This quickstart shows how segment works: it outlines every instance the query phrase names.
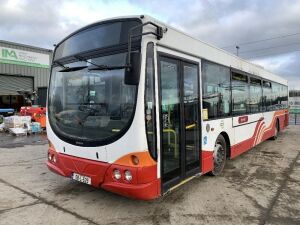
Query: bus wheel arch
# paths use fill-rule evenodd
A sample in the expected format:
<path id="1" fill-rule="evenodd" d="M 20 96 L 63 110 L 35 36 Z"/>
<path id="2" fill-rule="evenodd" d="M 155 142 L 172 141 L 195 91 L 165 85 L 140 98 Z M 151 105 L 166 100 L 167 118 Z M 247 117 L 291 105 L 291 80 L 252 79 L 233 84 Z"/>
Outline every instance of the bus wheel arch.
<path id="1" fill-rule="evenodd" d="M 278 138 L 278 134 L 280 131 L 280 122 L 279 118 L 276 118 L 276 121 L 274 129 L 274 136 L 271 137 L 272 140 L 276 140 Z"/>
<path id="2" fill-rule="evenodd" d="M 276 125 L 278 130 L 279 133 L 280 131 L 280 121 L 278 117 L 277 116 L 277 121 Z"/>
<path id="3" fill-rule="evenodd" d="M 222 135 L 224 138 L 226 142 L 226 148 L 227 146 L 226 151 L 226 159 L 229 159 L 231 155 L 231 144 L 230 139 L 227 133 L 223 131 L 224 132 L 222 132 L 218 135 Z"/>

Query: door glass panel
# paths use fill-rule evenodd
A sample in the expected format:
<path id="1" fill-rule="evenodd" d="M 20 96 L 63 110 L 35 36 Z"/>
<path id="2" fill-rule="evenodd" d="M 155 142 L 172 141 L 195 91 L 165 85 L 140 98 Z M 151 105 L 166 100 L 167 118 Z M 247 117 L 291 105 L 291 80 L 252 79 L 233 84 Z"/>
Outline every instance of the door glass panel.
<path id="1" fill-rule="evenodd" d="M 185 137 L 185 167 L 186 171 L 196 167 L 199 163 L 199 122 L 198 124 L 199 106 L 198 71 L 196 65 L 188 65 L 184 64 L 183 66 L 184 96 L 183 94 L 184 108 L 184 115 Z"/>
<path id="2" fill-rule="evenodd" d="M 163 161 L 162 165 L 163 175 L 163 182 L 167 181 L 180 175 L 180 147 L 179 143 L 180 135 L 180 97 L 179 92 L 180 88 L 179 77 L 179 65 L 177 61 L 168 59 L 163 59 L 160 61 L 161 83 L 161 93 L 162 133 L 162 157 Z"/>

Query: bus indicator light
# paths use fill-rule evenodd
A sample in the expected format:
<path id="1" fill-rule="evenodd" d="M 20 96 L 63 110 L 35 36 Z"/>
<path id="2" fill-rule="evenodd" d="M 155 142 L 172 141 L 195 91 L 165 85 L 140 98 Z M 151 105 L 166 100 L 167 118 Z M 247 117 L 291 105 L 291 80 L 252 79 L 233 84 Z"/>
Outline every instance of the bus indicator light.
<path id="1" fill-rule="evenodd" d="M 134 165 L 138 165 L 139 163 L 139 158 L 137 156 L 133 155 L 131 157 L 132 162 Z"/>

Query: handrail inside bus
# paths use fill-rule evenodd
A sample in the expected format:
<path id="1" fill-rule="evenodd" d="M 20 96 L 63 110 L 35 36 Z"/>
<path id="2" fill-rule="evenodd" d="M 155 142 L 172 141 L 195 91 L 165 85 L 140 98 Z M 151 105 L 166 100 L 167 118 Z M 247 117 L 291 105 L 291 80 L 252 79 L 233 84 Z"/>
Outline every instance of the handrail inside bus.
<path id="1" fill-rule="evenodd" d="M 171 129 L 163 129 L 164 134 L 165 133 L 169 133 L 170 135 L 170 133 L 174 135 L 174 143 L 172 143 L 174 146 L 174 157 L 177 158 L 178 158 L 179 154 L 177 143 L 177 135 L 175 130 Z M 168 142 L 170 146 L 171 144 L 171 139 L 169 134 L 168 138 Z"/>

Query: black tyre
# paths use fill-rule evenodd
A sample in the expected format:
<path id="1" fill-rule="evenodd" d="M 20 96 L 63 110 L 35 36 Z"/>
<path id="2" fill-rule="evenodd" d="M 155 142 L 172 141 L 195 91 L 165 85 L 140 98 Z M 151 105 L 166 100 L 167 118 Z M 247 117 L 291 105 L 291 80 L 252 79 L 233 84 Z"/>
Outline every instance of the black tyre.
<path id="1" fill-rule="evenodd" d="M 277 120 L 275 128 L 274 136 L 270 138 L 273 140 L 276 140 L 278 138 L 279 130 L 279 125 L 278 120 Z"/>
<path id="2" fill-rule="evenodd" d="M 227 147 L 225 139 L 222 135 L 219 135 L 216 141 L 213 155 L 214 165 L 214 169 L 208 174 L 215 176 L 217 176 L 221 174 L 225 166 L 226 162 L 226 157 Z"/>

